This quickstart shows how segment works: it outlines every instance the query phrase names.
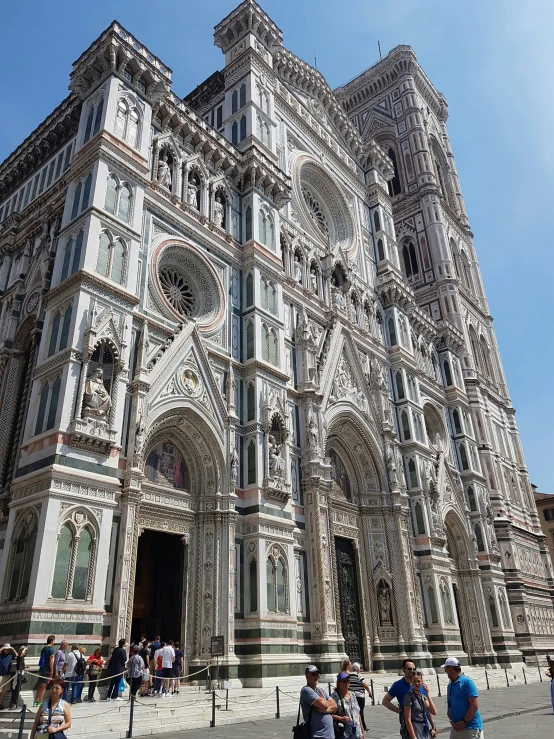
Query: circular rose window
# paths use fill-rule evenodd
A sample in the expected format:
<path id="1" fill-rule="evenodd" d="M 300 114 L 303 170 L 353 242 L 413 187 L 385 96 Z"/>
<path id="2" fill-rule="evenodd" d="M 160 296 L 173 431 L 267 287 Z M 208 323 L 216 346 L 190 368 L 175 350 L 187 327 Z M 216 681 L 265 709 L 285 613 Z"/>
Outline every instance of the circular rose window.
<path id="1" fill-rule="evenodd" d="M 162 291 L 167 300 L 177 313 L 187 317 L 193 316 L 196 308 L 196 300 L 193 291 L 186 277 L 182 274 L 174 267 L 169 266 L 165 266 L 160 269 L 159 278 Z"/>
<path id="2" fill-rule="evenodd" d="M 150 294 L 161 311 L 168 317 L 195 321 L 204 328 L 211 328 L 222 317 L 223 297 L 221 285 L 218 279 L 199 251 L 194 247 L 185 243 L 176 243 L 172 240 L 159 247 L 152 262 L 152 273 L 157 290 Z"/>

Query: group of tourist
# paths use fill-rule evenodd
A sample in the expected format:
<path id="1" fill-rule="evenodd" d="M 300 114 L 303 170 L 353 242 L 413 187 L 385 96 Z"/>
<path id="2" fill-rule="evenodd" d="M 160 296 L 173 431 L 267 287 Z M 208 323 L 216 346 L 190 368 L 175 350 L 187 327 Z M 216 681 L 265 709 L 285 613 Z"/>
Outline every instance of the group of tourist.
<path id="1" fill-rule="evenodd" d="M 301 732 L 295 730 L 295 735 L 313 739 L 363 739 L 367 730 L 364 714 L 365 692 L 371 697 L 371 690 L 360 674 L 360 664 L 351 664 L 348 660 L 342 663 L 335 688 L 331 695 L 318 686 L 319 671 L 316 665 L 310 665 L 305 669 L 306 683 L 300 694 L 300 707 L 305 721 Z M 412 660 L 406 658 L 402 663 L 403 678 L 393 683 L 381 702 L 387 709 L 399 715 L 400 723 L 400 735 L 402 739 L 434 739 L 436 735 L 435 717 L 437 710 L 421 672 Z M 483 725 L 478 706 L 478 692 L 474 682 L 463 674 L 461 666 L 456 658 L 449 657 L 442 666 L 450 681 L 447 690 L 447 713 L 451 726 L 451 739 L 483 739 Z M 396 699 L 398 705 L 392 703 Z"/>

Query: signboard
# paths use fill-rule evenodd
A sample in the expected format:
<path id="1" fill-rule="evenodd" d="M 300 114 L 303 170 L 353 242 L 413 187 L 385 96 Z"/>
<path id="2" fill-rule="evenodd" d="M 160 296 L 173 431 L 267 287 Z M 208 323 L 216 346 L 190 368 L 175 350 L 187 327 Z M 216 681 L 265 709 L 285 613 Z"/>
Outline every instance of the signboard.
<path id="1" fill-rule="evenodd" d="M 224 656 L 224 636 L 216 636 L 211 638 L 211 657 L 220 657 Z"/>

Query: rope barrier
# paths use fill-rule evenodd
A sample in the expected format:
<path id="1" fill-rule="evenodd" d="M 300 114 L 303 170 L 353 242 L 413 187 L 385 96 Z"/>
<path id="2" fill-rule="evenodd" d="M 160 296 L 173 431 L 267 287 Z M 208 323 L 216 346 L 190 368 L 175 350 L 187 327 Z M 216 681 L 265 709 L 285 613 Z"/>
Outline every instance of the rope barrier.
<path id="1" fill-rule="evenodd" d="M 210 669 L 210 665 L 208 665 L 201 669 L 196 672 L 186 675 L 180 676 L 174 676 L 167 678 L 159 677 L 159 679 L 170 680 L 174 681 L 186 679 L 194 676 L 206 671 Z M 120 673 L 113 675 L 109 675 L 103 678 L 99 678 L 95 681 L 98 683 L 113 679 L 114 678 L 119 677 L 128 673 L 128 669 L 126 669 Z M 36 672 L 25 669 L 24 672 L 30 675 L 37 677 L 45 677 Z M 158 676 L 151 674 L 150 677 L 156 679 Z M 66 678 L 62 676 L 62 679 L 72 679 L 70 678 Z M 82 676 L 84 679 L 85 675 Z"/>
<path id="2" fill-rule="evenodd" d="M 248 701 L 248 705 L 256 704 L 262 702 L 272 696 L 276 692 L 276 688 L 270 692 L 270 693 L 256 701 Z M 222 700 L 228 700 L 229 702 L 239 704 L 245 706 L 245 700 L 240 701 L 236 701 L 226 697 L 227 696 L 222 696 L 218 695 L 217 691 L 214 691 L 217 697 Z"/>

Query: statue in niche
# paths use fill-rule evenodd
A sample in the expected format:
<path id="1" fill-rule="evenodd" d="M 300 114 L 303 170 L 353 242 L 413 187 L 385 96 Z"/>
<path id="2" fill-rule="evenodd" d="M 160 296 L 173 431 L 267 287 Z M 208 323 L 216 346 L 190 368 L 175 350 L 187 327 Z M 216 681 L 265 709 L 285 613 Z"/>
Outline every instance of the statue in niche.
<path id="1" fill-rule="evenodd" d="M 145 427 L 141 415 L 138 420 L 135 432 L 135 436 L 134 455 L 141 455 L 143 447 L 145 435 Z"/>
<path id="2" fill-rule="evenodd" d="M 224 204 L 221 200 L 221 197 L 218 193 L 215 198 L 214 204 L 213 223 L 218 227 L 223 228 L 224 224 L 225 208 Z"/>
<path id="3" fill-rule="evenodd" d="M 499 550 L 494 527 L 494 518 L 492 510 L 490 503 L 487 502 L 486 507 L 486 515 L 487 527 L 491 544 L 491 548 L 498 554 Z"/>
<path id="4" fill-rule="evenodd" d="M 108 414 L 112 404 L 110 396 L 104 385 L 103 378 L 103 371 L 101 367 L 96 367 L 93 371 L 91 376 L 87 378 L 85 383 L 83 416 L 100 419 L 104 419 Z"/>
<path id="5" fill-rule="evenodd" d="M 399 483 L 398 478 L 398 474 L 393 447 L 389 445 L 389 447 L 386 458 L 386 464 L 388 479 L 391 490 L 397 489 Z"/>
<path id="6" fill-rule="evenodd" d="M 317 425 L 313 416 L 313 414 L 309 421 L 308 427 L 309 447 L 310 451 L 317 454 L 319 450 L 318 445 L 318 430 Z"/>
<path id="7" fill-rule="evenodd" d="M 294 257 L 293 272 L 295 281 L 297 281 L 300 285 L 302 282 L 302 268 L 299 256 L 295 253 Z"/>
<path id="8" fill-rule="evenodd" d="M 332 297 L 332 303 L 334 307 L 341 309 L 345 309 L 345 298 L 343 293 L 341 289 L 333 286 L 331 289 Z"/>
<path id="9" fill-rule="evenodd" d="M 234 489 L 237 485 L 238 481 L 239 463 L 239 457 L 237 451 L 234 446 L 231 453 L 230 466 L 230 475 L 231 487 Z"/>
<path id="10" fill-rule="evenodd" d="M 379 613 L 380 626 L 392 626 L 392 616 L 391 593 L 389 584 L 384 580 L 379 581 L 377 596 Z"/>
<path id="11" fill-rule="evenodd" d="M 318 294 L 317 273 L 316 269 L 313 265 L 310 269 L 309 279 L 310 281 L 310 285 L 311 291 L 317 295 Z"/>
<path id="12" fill-rule="evenodd" d="M 197 200 L 198 189 L 194 177 L 193 177 L 188 180 L 187 197 L 187 201 L 188 205 L 198 210 L 198 198 Z"/>
<path id="13" fill-rule="evenodd" d="M 271 477 L 282 477 L 284 474 L 284 463 L 281 454 L 281 445 L 278 444 L 274 436 L 270 435 L 268 440 L 269 446 L 269 472 Z"/>
<path id="14" fill-rule="evenodd" d="M 157 178 L 160 186 L 166 189 L 171 190 L 172 180 L 171 169 L 168 163 L 168 157 L 166 152 L 164 151 L 161 156 L 158 163 L 158 173 Z"/>
<path id="15" fill-rule="evenodd" d="M 191 394 L 195 389 L 197 385 L 197 378 L 195 374 L 192 370 L 188 369 L 184 372 L 183 378 L 184 384 L 185 393 Z"/>

